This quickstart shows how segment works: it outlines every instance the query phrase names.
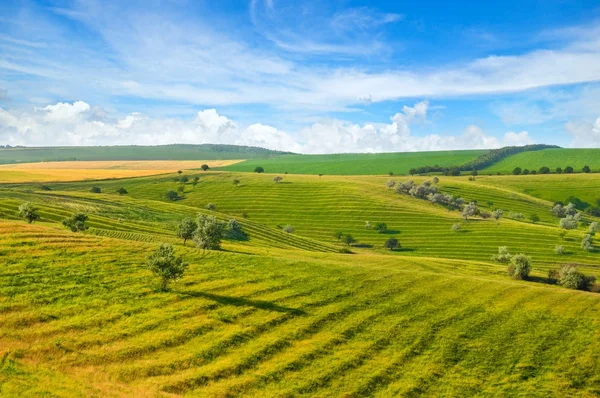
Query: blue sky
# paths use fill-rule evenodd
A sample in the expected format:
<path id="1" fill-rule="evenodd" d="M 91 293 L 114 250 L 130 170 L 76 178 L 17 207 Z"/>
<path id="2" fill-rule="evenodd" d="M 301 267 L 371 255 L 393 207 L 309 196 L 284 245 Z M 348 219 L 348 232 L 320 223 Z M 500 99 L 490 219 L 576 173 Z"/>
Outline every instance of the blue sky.
<path id="1" fill-rule="evenodd" d="M 202 1 L 3 1 L 0 5 L 0 145 L 106 145 L 115 144 L 222 143 L 252 145 L 310 153 L 438 150 L 519 145 L 537 142 L 576 147 L 600 147 L 600 6 L 597 1 L 431 1 L 427 2 L 242 0 Z"/>

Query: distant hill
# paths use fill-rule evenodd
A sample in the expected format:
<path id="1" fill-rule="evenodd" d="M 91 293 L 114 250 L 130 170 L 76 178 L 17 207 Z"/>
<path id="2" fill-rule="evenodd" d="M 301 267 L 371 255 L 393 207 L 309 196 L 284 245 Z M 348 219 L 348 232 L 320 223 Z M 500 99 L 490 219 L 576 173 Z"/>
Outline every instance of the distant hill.
<path id="1" fill-rule="evenodd" d="M 281 155 L 290 154 L 290 152 L 275 151 L 258 147 L 212 144 L 190 145 L 180 144 L 173 145 L 153 146 L 97 146 L 75 147 L 30 147 L 0 148 L 0 164 L 52 161 L 131 160 L 213 160 L 267 158 Z"/>

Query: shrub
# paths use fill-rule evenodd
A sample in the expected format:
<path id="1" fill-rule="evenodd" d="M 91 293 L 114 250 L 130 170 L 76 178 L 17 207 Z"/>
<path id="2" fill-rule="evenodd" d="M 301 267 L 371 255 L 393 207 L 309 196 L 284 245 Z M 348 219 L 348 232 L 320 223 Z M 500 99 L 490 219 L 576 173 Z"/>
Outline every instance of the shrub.
<path id="1" fill-rule="evenodd" d="M 452 231 L 457 232 L 461 229 L 461 225 L 458 223 L 454 224 L 453 224 L 451 228 Z"/>
<path id="2" fill-rule="evenodd" d="M 522 172 L 523 175 L 528 175 L 530 174 L 530 170 L 526 168 L 526 170 L 525 168 Z"/>
<path id="3" fill-rule="evenodd" d="M 562 168 L 561 167 L 557 167 L 555 172 L 557 173 L 555 174 L 562 174 L 563 172 Z"/>
<path id="4" fill-rule="evenodd" d="M 594 250 L 593 242 L 593 238 L 591 234 L 586 234 L 583 238 L 581 244 L 582 249 L 586 251 L 591 252 Z"/>
<path id="5" fill-rule="evenodd" d="M 41 188 L 41 190 L 46 191 L 50 191 L 52 190 L 49 186 L 45 185 L 43 185 L 39 188 Z"/>
<path id="6" fill-rule="evenodd" d="M 181 256 L 175 258 L 174 250 L 171 244 L 159 244 L 158 249 L 153 253 L 147 257 L 146 263 L 146 267 L 156 275 L 161 278 L 161 290 L 166 291 L 169 282 L 177 280 L 183 277 L 185 270 L 188 266 L 188 263 L 184 262 Z"/>
<path id="7" fill-rule="evenodd" d="M 36 208 L 33 204 L 29 202 L 25 202 L 19 206 L 18 211 L 19 216 L 24 219 L 30 224 L 40 219 L 40 215 L 38 213 L 38 208 Z"/>
<path id="8" fill-rule="evenodd" d="M 87 225 L 85 224 L 88 218 L 87 214 L 81 213 L 75 213 L 71 218 L 65 219 L 62 222 L 63 225 L 68 228 L 73 232 L 84 231 L 88 229 Z"/>
<path id="9" fill-rule="evenodd" d="M 124 187 L 120 187 L 117 191 L 118 194 L 121 195 L 126 195 L 128 192 Z"/>
<path id="10" fill-rule="evenodd" d="M 211 168 L 206 164 L 202 164 L 204 165 L 201 165 L 201 169 L 204 171 L 206 171 Z"/>
<path id="11" fill-rule="evenodd" d="M 492 216 L 490 212 L 485 211 L 481 211 L 479 215 L 482 219 L 487 219 L 491 217 Z"/>
<path id="12" fill-rule="evenodd" d="M 592 286 L 596 279 L 594 276 L 586 276 L 578 271 L 577 265 L 567 264 L 560 267 L 558 272 L 554 271 L 553 276 L 556 276 L 559 284 L 567 288 L 581 290 L 590 290 L 591 286 Z"/>
<path id="13" fill-rule="evenodd" d="M 184 184 L 188 182 L 189 182 L 189 177 L 186 175 L 182 175 L 180 178 L 180 182 Z"/>
<path id="14" fill-rule="evenodd" d="M 338 241 L 341 240 L 344 235 L 343 232 L 339 231 L 334 234 L 334 235 Z"/>
<path id="15" fill-rule="evenodd" d="M 436 176 L 432 178 L 433 182 L 433 183 L 437 185 L 439 182 L 439 178 Z"/>
<path id="16" fill-rule="evenodd" d="M 511 261 L 512 256 L 509 252 L 507 247 L 505 246 L 501 246 L 499 247 L 498 248 L 498 254 L 493 256 L 492 255 L 492 260 L 502 263 L 507 263 Z"/>
<path id="17" fill-rule="evenodd" d="M 95 186 L 90 189 L 91 194 L 92 193 L 101 193 L 101 188 Z"/>
<path id="18" fill-rule="evenodd" d="M 369 230 L 372 229 L 372 224 L 368 221 L 366 221 L 365 224 L 365 229 Z"/>
<path id="19" fill-rule="evenodd" d="M 562 245 L 556 245 L 554 249 L 554 253 L 557 254 L 561 255 L 564 254 L 565 250 L 564 246 Z"/>
<path id="20" fill-rule="evenodd" d="M 181 220 L 177 228 L 177 236 L 184 240 L 184 247 L 187 240 L 193 238 L 193 235 L 197 228 L 197 224 L 193 219 L 189 218 L 184 218 L 186 219 Z"/>
<path id="21" fill-rule="evenodd" d="M 288 224 L 289 225 L 287 225 L 283 227 L 283 231 L 287 233 L 294 233 L 295 231 L 294 227 Z"/>
<path id="22" fill-rule="evenodd" d="M 258 173 L 262 173 L 264 172 L 264 168 L 260 166 L 257 166 L 254 170 L 254 172 Z"/>
<path id="23" fill-rule="evenodd" d="M 216 205 L 213 203 L 209 203 L 206 205 L 206 209 L 209 210 L 213 211 L 216 210 Z"/>
<path id="24" fill-rule="evenodd" d="M 377 224 L 376 222 L 374 229 L 379 233 L 385 233 L 387 230 L 387 224 L 382 222 L 378 222 Z"/>
<path id="25" fill-rule="evenodd" d="M 531 269 L 531 258 L 523 254 L 518 254 L 513 256 L 510 260 L 510 266 L 508 267 L 508 271 L 509 275 L 516 279 L 524 280 L 528 279 Z"/>
<path id="26" fill-rule="evenodd" d="M 178 170 L 177 172 L 180 176 L 182 174 L 182 170 Z"/>
<path id="27" fill-rule="evenodd" d="M 523 214 L 522 213 L 510 212 L 509 213 L 509 218 L 516 220 L 523 219 L 525 218 Z"/>
<path id="28" fill-rule="evenodd" d="M 230 239 L 241 240 L 242 240 L 246 238 L 246 234 L 243 230 L 242 226 L 237 220 L 233 219 L 231 219 L 228 223 L 227 228 L 228 232 L 228 236 Z"/>
<path id="29" fill-rule="evenodd" d="M 197 176 L 196 176 L 193 178 L 192 185 L 195 186 L 197 185 L 199 181 L 199 177 Z"/>
<path id="30" fill-rule="evenodd" d="M 384 246 L 392 251 L 395 249 L 399 248 L 401 247 L 400 243 L 397 238 L 393 237 L 391 237 L 385 242 Z"/>
<path id="31" fill-rule="evenodd" d="M 180 185 L 179 187 L 178 185 L 177 191 L 183 193 L 184 193 L 185 190 L 185 186 L 184 185 Z"/>
<path id="32" fill-rule="evenodd" d="M 408 181 L 398 184 L 396 188 L 396 192 L 399 193 L 409 193 L 411 189 L 415 186 L 415 184 L 412 180 L 408 180 Z"/>
<path id="33" fill-rule="evenodd" d="M 174 201 L 178 199 L 179 197 L 177 193 L 173 190 L 169 190 L 166 195 L 167 199 Z"/>
<path id="34" fill-rule="evenodd" d="M 197 228 L 193 235 L 193 239 L 197 247 L 204 249 L 213 250 L 220 249 L 221 240 L 225 229 L 225 224 L 217 220 L 215 216 L 200 215 L 197 220 Z"/>
<path id="35" fill-rule="evenodd" d="M 354 254 L 354 252 L 353 252 L 348 248 L 343 248 L 339 250 L 339 253 L 346 254 Z"/>

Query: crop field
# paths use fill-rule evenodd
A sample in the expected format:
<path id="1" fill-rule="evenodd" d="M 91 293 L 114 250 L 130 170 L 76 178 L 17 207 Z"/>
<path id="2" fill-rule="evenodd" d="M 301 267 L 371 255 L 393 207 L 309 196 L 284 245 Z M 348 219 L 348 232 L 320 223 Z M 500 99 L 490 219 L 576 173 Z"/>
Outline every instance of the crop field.
<path id="1" fill-rule="evenodd" d="M 409 168 L 432 165 L 451 166 L 469 161 L 487 152 L 486 150 L 467 150 L 463 151 L 412 152 L 398 153 L 356 154 L 312 155 L 283 155 L 268 159 L 251 159 L 222 168 L 228 171 L 251 172 L 258 166 L 263 167 L 268 173 L 315 174 L 342 175 L 386 175 L 390 172 L 402 175 L 408 175 Z"/>
<path id="2" fill-rule="evenodd" d="M 274 183 L 275 174 L 192 170 L 181 167 L 189 182 L 182 183 L 177 173 L 116 180 L 56 182 L 46 183 L 44 190 L 36 180 L 0 184 L 0 396 L 160 397 L 185 396 L 213 397 L 312 396 L 326 397 L 467 396 L 596 396 L 600 395 L 600 293 L 573 290 L 547 283 L 548 270 L 564 264 L 578 264 L 582 273 L 600 277 L 600 251 L 585 252 L 579 245 L 589 223 L 600 219 L 585 214 L 578 228 L 563 234 L 550 210 L 554 201 L 574 196 L 591 203 L 600 198 L 600 175 L 481 176 L 470 182 L 467 177 L 440 177 L 439 190 L 476 202 L 482 210 L 504 209 L 502 220 L 462 219 L 460 213 L 386 188 L 389 176 L 353 176 L 282 174 L 283 180 Z M 222 250 L 201 250 L 177 238 L 175 231 L 180 219 L 208 213 L 223 221 L 237 219 L 247 235 L 246 239 L 224 238 Z M 183 278 L 163 293 L 158 280 L 145 266 L 145 258 L 161 242 L 171 243 L 190 265 Z M 500 246 L 508 246 L 511 253 L 524 253 L 532 257 L 531 280 L 521 281 L 507 277 L 506 266 L 490 260 Z M 89 230 L 73 234 L 59 223 L 77 211 L 87 213 Z M 39 208 L 40 220 L 29 225 L 18 217 L 18 206 L 29 201 Z M 392 252 L 382 246 L 389 237 L 397 237 L 402 247 Z M 385 234 L 365 227 L 365 222 L 388 224 Z M 351 234 L 357 242 L 347 247 L 335 233 Z M 508 212 L 523 213 L 526 219 L 509 219 Z M 166 198 L 169 189 L 178 192 L 177 201 Z M 565 246 L 563 255 L 553 252 L 556 245 Z M 293 233 L 284 232 L 285 225 L 293 225 Z M 540 217 L 535 223 L 528 219 L 532 213 Z M 101 193 L 90 193 L 92 185 L 101 189 Z M 392 177 L 399 183 L 410 177 Z M 417 184 L 427 177 L 414 177 Z M 458 233 L 450 227 L 461 224 Z"/>
<path id="3" fill-rule="evenodd" d="M 492 173 L 511 174 L 516 167 L 520 167 L 521 169 L 538 170 L 542 167 L 547 166 L 553 172 L 559 167 L 563 169 L 568 166 L 573 167 L 577 173 L 586 165 L 596 172 L 600 172 L 600 149 L 577 149 L 559 148 L 557 149 L 546 149 L 538 151 L 526 152 L 510 156 L 498 162 L 483 170 L 484 173 Z"/>

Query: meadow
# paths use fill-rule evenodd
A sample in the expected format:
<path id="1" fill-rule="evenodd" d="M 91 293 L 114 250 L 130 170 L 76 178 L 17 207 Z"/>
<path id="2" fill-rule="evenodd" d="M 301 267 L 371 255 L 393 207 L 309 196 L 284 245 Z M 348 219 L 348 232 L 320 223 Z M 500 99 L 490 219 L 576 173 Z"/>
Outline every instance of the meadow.
<path id="1" fill-rule="evenodd" d="M 273 182 L 274 174 L 186 170 L 189 181 L 181 184 L 178 173 L 122 179 L 47 183 L 44 191 L 36 181 L 0 184 L 0 396 L 148 396 L 249 396 L 466 396 L 470 395 L 593 396 L 600 394 L 600 294 L 546 284 L 547 271 L 566 263 L 576 263 L 584 274 L 600 276 L 600 251 L 584 252 L 579 245 L 589 222 L 599 220 L 586 214 L 579 228 L 563 234 L 550 210 L 555 200 L 564 200 L 575 193 L 588 202 L 600 198 L 600 175 L 525 176 L 440 177 L 439 189 L 478 203 L 480 209 L 539 215 L 540 221 L 462 219 L 460 213 L 386 188 L 389 176 L 284 175 L 280 183 Z M 221 220 L 237 219 L 247 234 L 246 240 L 224 239 L 222 251 L 199 250 L 175 237 L 177 222 L 197 214 L 212 214 Z M 145 257 L 160 242 L 169 242 L 191 264 L 184 277 L 166 292 L 159 291 L 158 281 L 145 266 Z M 506 265 L 491 261 L 491 256 L 502 246 L 532 256 L 532 279 L 520 282 L 506 275 Z M 73 234 L 59 223 L 76 211 L 89 214 L 89 230 Z M 27 200 L 38 206 L 41 219 L 31 225 L 18 218 L 17 207 Z M 382 246 L 392 235 L 400 240 L 402 248 L 391 252 Z M 365 227 L 365 221 L 388 223 L 385 234 Z M 358 242 L 349 247 L 336 237 L 337 232 L 353 235 Z M 177 200 L 169 200 L 165 194 L 170 189 L 180 192 Z M 564 245 L 565 254 L 554 254 L 555 245 Z M 293 225 L 294 233 L 284 233 L 282 226 Z M 450 228 L 458 222 L 462 227 L 458 233 Z M 418 184 L 428 177 L 413 177 Z M 398 183 L 409 177 L 394 177 Z M 354 254 L 339 253 L 349 248 Z"/>
<path id="2" fill-rule="evenodd" d="M 516 167 L 520 167 L 521 169 L 538 170 L 542 167 L 549 167 L 553 173 L 558 167 L 564 169 L 568 166 L 573 167 L 576 172 L 580 172 L 583 167 L 587 165 L 595 172 L 600 172 L 600 149 L 586 149 L 558 148 L 556 149 L 547 149 L 530 152 L 525 152 L 510 156 L 498 162 L 483 170 L 484 173 L 492 173 L 511 174 Z"/>

